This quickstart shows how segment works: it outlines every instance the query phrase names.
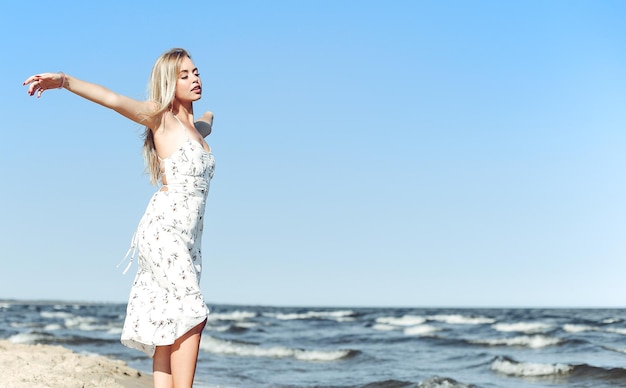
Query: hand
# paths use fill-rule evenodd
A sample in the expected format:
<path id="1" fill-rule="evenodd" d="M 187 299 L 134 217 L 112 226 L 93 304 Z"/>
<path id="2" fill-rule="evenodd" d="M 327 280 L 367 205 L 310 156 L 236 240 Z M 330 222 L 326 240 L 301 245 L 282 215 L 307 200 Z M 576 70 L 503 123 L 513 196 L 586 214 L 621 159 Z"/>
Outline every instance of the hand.
<path id="1" fill-rule="evenodd" d="M 209 111 L 205 112 L 197 121 L 203 121 L 209 124 L 210 125 L 212 125 L 213 121 L 213 113 Z"/>
<path id="2" fill-rule="evenodd" d="M 66 77 L 64 73 L 60 72 L 58 73 L 47 73 L 37 74 L 30 77 L 26 79 L 23 83 L 23 85 L 29 85 L 27 93 L 32 96 L 36 93 L 38 98 L 40 98 L 43 92 L 48 89 L 63 88 L 65 84 Z"/>

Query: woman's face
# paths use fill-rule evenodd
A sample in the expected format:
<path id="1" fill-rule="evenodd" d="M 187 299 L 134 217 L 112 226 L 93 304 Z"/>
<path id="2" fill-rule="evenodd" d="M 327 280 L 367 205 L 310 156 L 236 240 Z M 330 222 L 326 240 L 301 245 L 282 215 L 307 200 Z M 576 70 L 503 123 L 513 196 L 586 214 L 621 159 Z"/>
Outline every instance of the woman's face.
<path id="1" fill-rule="evenodd" d="M 201 99 L 202 86 L 198 70 L 192 61 L 189 57 L 185 57 L 182 61 L 177 81 L 175 96 L 180 102 L 188 101 L 192 102 Z"/>

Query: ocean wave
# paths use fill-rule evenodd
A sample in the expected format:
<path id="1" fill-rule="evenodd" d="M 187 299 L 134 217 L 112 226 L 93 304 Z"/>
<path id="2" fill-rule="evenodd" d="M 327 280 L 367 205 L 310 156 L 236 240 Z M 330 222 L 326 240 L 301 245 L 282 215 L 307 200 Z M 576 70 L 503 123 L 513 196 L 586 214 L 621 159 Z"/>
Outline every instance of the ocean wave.
<path id="1" fill-rule="evenodd" d="M 117 327 L 113 327 L 108 329 L 107 332 L 109 334 L 115 335 L 123 333 L 122 332 L 122 327 L 118 326 Z"/>
<path id="2" fill-rule="evenodd" d="M 400 329 L 396 326 L 394 326 L 386 324 L 375 324 L 371 327 L 374 329 L 380 331 L 390 331 L 397 330 Z"/>
<path id="3" fill-rule="evenodd" d="M 205 351 L 210 353 L 239 356 L 254 357 L 285 358 L 292 358 L 303 361 L 334 361 L 355 356 L 359 352 L 352 350 L 310 350 L 296 349 L 279 346 L 265 348 L 257 345 L 247 343 L 224 340 L 208 336 L 203 336 L 201 340 L 200 348 Z"/>
<path id="4" fill-rule="evenodd" d="M 518 362 L 509 358 L 503 357 L 499 357 L 491 363 L 491 369 L 496 372 L 511 376 L 524 377 L 536 377 L 562 375 L 568 374 L 574 370 L 574 366 L 566 364 L 552 364 L 530 363 Z"/>
<path id="5" fill-rule="evenodd" d="M 222 321 L 241 321 L 256 317 L 257 313 L 253 312 L 243 311 L 234 311 L 229 313 L 210 313 L 208 317 L 209 321 L 221 320 Z"/>
<path id="6" fill-rule="evenodd" d="M 541 348 L 560 344 L 564 341 L 558 338 L 541 335 L 536 335 L 532 336 L 521 336 L 509 338 L 487 339 L 470 341 L 470 343 L 493 346 L 513 346 L 533 348 Z"/>
<path id="7" fill-rule="evenodd" d="M 348 321 L 353 321 L 354 319 L 353 315 L 356 314 L 351 310 L 338 310 L 336 311 L 309 311 L 305 313 L 286 313 L 282 314 L 278 313 L 266 313 L 263 315 L 275 318 L 281 320 L 296 320 L 319 319 L 327 319 L 334 320 L 339 322 Z"/>
<path id="8" fill-rule="evenodd" d="M 75 329 L 83 331 L 108 331 L 117 329 L 119 326 L 118 324 L 110 322 L 103 324 L 99 322 L 97 318 L 91 317 L 75 317 L 71 318 L 68 318 L 63 321 L 67 329 Z"/>
<path id="9" fill-rule="evenodd" d="M 205 327 L 205 330 L 209 331 L 224 332 L 228 331 L 231 327 L 230 325 L 213 326 L 209 324 L 208 323 Z"/>
<path id="10" fill-rule="evenodd" d="M 56 311 L 52 312 L 48 311 L 42 311 L 39 315 L 47 320 L 63 320 L 64 327 L 70 329 L 75 329 L 83 331 L 105 331 L 111 328 L 111 323 L 103 324 L 99 324 L 99 320 L 95 317 L 91 316 L 80 316 L 70 313 L 62 311 Z M 50 323 L 44 327 L 56 327 L 57 323 Z"/>
<path id="11" fill-rule="evenodd" d="M 53 339 L 54 337 L 53 335 L 46 333 L 19 333 L 7 338 L 8 341 L 13 343 L 20 344 L 35 344 L 39 342 L 46 341 Z"/>
<path id="12" fill-rule="evenodd" d="M 552 377 L 565 376 L 573 381 L 587 381 L 586 386 L 596 386 L 598 381 L 603 381 L 602 387 L 607 381 L 614 380 L 622 384 L 626 377 L 626 369 L 619 367 L 614 368 L 598 367 L 586 364 L 578 364 L 574 365 L 559 363 L 549 364 L 537 363 L 519 362 L 507 357 L 498 357 L 491 363 L 491 369 L 496 372 L 510 376 L 535 378 L 544 377 Z"/>
<path id="13" fill-rule="evenodd" d="M 470 325 L 485 324 L 495 323 L 497 321 L 491 318 L 479 316 L 466 316 L 458 314 L 441 314 L 439 315 L 435 315 L 427 316 L 428 320 L 438 321 L 450 324 L 466 324 Z"/>
<path id="14" fill-rule="evenodd" d="M 238 322 L 233 325 L 239 328 L 243 328 L 247 329 L 252 328 L 258 326 L 258 324 L 253 322 Z"/>
<path id="15" fill-rule="evenodd" d="M 612 333 L 620 334 L 622 335 L 626 335 L 626 328 L 607 328 L 606 331 Z"/>
<path id="16" fill-rule="evenodd" d="M 39 313 L 42 318 L 51 319 L 56 319 L 54 318 L 62 319 L 66 319 L 75 317 L 75 315 L 67 312 L 59 311 L 53 312 L 47 311 L 43 311 Z"/>
<path id="17" fill-rule="evenodd" d="M 408 335 L 425 336 L 432 334 L 441 330 L 441 329 L 431 325 L 418 325 L 410 327 L 404 329 L 404 334 Z"/>
<path id="18" fill-rule="evenodd" d="M 15 328 L 39 328 L 43 325 L 39 322 L 11 322 L 8 326 Z"/>
<path id="19" fill-rule="evenodd" d="M 622 353 L 626 354 L 626 348 L 616 348 L 608 346 L 602 346 L 603 349 L 615 352 Z"/>
<path id="20" fill-rule="evenodd" d="M 361 386 L 361 388 L 473 388 L 476 386 L 461 383 L 451 378 L 448 378 L 435 376 L 416 384 L 416 383 L 409 381 L 391 380 L 378 381 Z"/>
<path id="21" fill-rule="evenodd" d="M 563 330 L 570 333 L 577 333 L 589 331 L 601 331 L 601 329 L 597 327 L 587 325 L 571 324 L 566 324 L 564 325 L 563 326 Z"/>
<path id="22" fill-rule="evenodd" d="M 583 364 L 574 366 L 574 370 L 571 375 L 578 379 L 587 379 L 592 381 L 596 381 L 600 380 L 604 382 L 614 380 L 619 384 L 615 386 L 623 386 L 623 383 L 626 379 L 626 369 L 620 367 L 612 368 L 597 367 L 586 364 Z"/>
<path id="23" fill-rule="evenodd" d="M 376 319 L 377 324 L 378 323 L 397 326 L 412 326 L 421 324 L 426 322 L 426 318 L 420 316 L 410 315 L 406 315 L 401 317 L 380 317 Z"/>
<path id="24" fill-rule="evenodd" d="M 594 332 L 605 332 L 618 334 L 622 335 L 626 335 L 626 328 L 620 328 L 622 327 L 617 328 L 613 327 L 607 328 L 603 328 L 595 326 L 574 324 L 563 324 L 563 330 L 569 333 Z"/>
<path id="25" fill-rule="evenodd" d="M 491 326 L 497 331 L 504 332 L 512 332 L 533 333 L 544 332 L 550 329 L 552 326 L 548 324 L 535 322 L 518 322 L 514 323 L 498 323 Z"/>
<path id="26" fill-rule="evenodd" d="M 417 386 L 419 388 L 474 388 L 476 385 L 469 384 L 465 384 L 457 381 L 451 378 L 448 378 L 435 376 L 419 383 Z"/>
<path id="27" fill-rule="evenodd" d="M 11 307 L 11 304 L 7 303 L 0 303 L 0 309 L 7 309 Z"/>
<path id="28" fill-rule="evenodd" d="M 417 388 L 417 386 L 414 382 L 395 380 L 384 380 L 382 381 L 378 381 L 366 384 L 359 388 Z"/>

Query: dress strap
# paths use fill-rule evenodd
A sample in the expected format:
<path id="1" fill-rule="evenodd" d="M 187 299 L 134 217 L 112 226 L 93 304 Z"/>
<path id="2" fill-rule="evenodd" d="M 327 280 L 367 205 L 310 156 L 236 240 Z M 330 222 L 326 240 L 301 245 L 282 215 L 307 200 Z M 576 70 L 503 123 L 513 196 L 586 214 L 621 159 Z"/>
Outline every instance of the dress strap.
<path id="1" fill-rule="evenodd" d="M 137 243 L 138 245 L 138 237 L 139 239 L 138 233 L 142 228 L 143 222 L 144 224 L 145 214 L 140 220 L 136 229 L 131 239 L 130 246 L 121 262 L 117 265 L 118 269 L 128 258 L 129 261 L 122 274 L 126 274 L 131 267 L 136 256 L 137 256 L 138 250 Z"/>
<path id="2" fill-rule="evenodd" d="M 130 259 L 128 264 L 124 270 L 123 273 L 125 275 L 132 265 L 137 251 L 137 231 L 135 231 L 131 240 L 130 248 L 128 250 L 122 261 L 117 265 L 118 269 L 120 265 L 126 261 L 130 254 Z"/>
<path id="3" fill-rule="evenodd" d="M 189 133 L 187 127 L 182 124 L 182 123 L 178 117 L 172 113 L 173 117 L 177 120 L 180 125 L 185 131 L 187 135 L 188 139 L 189 137 Z"/>
<path id="4" fill-rule="evenodd" d="M 172 113 L 173 118 L 174 117 L 177 120 L 180 126 L 184 129 L 186 134 L 187 134 L 187 139 L 189 139 L 189 133 L 187 127 L 185 127 L 177 116 Z M 165 160 L 161 158 L 156 151 L 156 149 L 153 149 L 153 151 L 157 157 L 160 162 L 162 162 Z M 171 114 L 171 110 L 165 113 L 167 116 L 167 113 L 170 112 Z"/>

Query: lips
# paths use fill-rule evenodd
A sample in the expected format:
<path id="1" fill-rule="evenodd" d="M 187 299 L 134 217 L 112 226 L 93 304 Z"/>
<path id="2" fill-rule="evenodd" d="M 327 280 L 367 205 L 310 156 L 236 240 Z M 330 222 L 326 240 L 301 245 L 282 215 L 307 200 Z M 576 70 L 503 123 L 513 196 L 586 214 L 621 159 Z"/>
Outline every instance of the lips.
<path id="1" fill-rule="evenodd" d="M 197 86 L 193 88 L 192 91 L 200 93 L 202 88 L 199 86 Z"/>

